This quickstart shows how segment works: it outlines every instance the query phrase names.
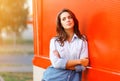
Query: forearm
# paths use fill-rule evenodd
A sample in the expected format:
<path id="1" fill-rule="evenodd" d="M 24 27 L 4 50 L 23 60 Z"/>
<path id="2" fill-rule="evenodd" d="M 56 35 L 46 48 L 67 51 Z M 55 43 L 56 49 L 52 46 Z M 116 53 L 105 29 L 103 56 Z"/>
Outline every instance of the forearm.
<path id="1" fill-rule="evenodd" d="M 89 61 L 88 60 L 86 57 L 85 59 L 81 59 L 73 60 L 68 60 L 66 64 L 66 69 L 69 69 L 74 70 L 75 68 L 75 66 L 80 65 L 87 66 Z"/>
<path id="2" fill-rule="evenodd" d="M 67 60 L 66 63 L 65 67 L 66 69 L 75 70 L 75 66 L 80 65 L 87 66 L 89 61 L 87 60 L 89 59 L 86 58 L 82 59 L 77 59 L 71 60 Z M 60 56 L 60 55 L 57 50 L 54 50 L 53 53 L 58 59 L 59 57 L 58 61 L 55 61 L 54 64 L 57 65 L 61 64 L 60 62 L 60 58 L 62 63 L 64 60 L 62 61 L 61 57 Z"/>
<path id="3" fill-rule="evenodd" d="M 78 60 L 68 60 L 66 64 L 66 69 L 70 69 L 74 70 L 76 65 L 80 65 L 81 64 L 80 59 L 76 59 Z"/>
<path id="4" fill-rule="evenodd" d="M 85 59 L 81 59 L 81 65 L 86 66 L 84 67 L 88 66 L 89 62 L 89 59 L 87 58 L 83 58 Z"/>

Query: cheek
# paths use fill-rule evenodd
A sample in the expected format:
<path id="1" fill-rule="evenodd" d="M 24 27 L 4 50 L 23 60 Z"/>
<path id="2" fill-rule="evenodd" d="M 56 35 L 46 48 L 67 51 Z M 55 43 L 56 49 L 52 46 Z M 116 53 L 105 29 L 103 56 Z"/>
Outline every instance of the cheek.
<path id="1" fill-rule="evenodd" d="M 72 18 L 71 22 L 74 24 L 74 20 Z"/>
<path id="2" fill-rule="evenodd" d="M 61 22 L 61 24 L 64 28 L 65 25 L 65 22 Z"/>
<path id="3" fill-rule="evenodd" d="M 73 27 L 74 25 L 74 21 L 72 21 Z"/>

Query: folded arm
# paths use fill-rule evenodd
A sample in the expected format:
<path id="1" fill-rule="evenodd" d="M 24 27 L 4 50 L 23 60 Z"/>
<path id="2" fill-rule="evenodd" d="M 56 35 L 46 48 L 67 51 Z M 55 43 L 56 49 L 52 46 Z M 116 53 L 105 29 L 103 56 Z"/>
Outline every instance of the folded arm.
<path id="1" fill-rule="evenodd" d="M 77 65 L 87 66 L 89 61 L 88 58 L 83 58 L 85 59 L 79 59 L 71 60 L 67 60 L 66 65 L 65 69 L 66 67 L 66 69 L 75 70 Z M 53 53 L 57 58 L 61 59 L 60 55 L 57 50 L 54 50 Z"/>

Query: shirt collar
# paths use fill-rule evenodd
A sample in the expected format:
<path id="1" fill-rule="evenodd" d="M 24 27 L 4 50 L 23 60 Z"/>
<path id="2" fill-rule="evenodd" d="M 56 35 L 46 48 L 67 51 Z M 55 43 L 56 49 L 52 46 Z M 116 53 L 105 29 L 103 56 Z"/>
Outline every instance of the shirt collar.
<path id="1" fill-rule="evenodd" d="M 71 42 L 78 38 L 78 36 L 74 33 L 73 37 L 71 41 Z"/>

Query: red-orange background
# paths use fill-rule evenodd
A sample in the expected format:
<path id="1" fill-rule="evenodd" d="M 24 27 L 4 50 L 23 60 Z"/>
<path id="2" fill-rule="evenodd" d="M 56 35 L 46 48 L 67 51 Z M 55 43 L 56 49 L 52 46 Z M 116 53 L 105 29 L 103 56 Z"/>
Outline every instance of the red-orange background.
<path id="1" fill-rule="evenodd" d="M 34 23 L 34 48 L 35 54 L 33 60 L 33 64 L 40 67 L 46 68 L 50 64 L 48 56 L 49 56 L 49 41 L 51 37 L 55 36 L 56 29 L 55 24 L 56 26 L 56 16 L 59 11 L 64 8 L 68 8 L 74 12 L 79 21 L 80 27 L 81 28 L 79 28 L 82 33 L 87 35 L 88 39 L 89 53 L 90 63 L 90 67 L 87 72 L 87 77 L 88 81 L 108 81 L 106 80 L 112 81 L 116 81 L 120 80 L 120 36 L 119 32 L 120 28 L 120 0 L 34 0 L 33 6 L 33 10 L 34 18 L 33 17 Z"/>

